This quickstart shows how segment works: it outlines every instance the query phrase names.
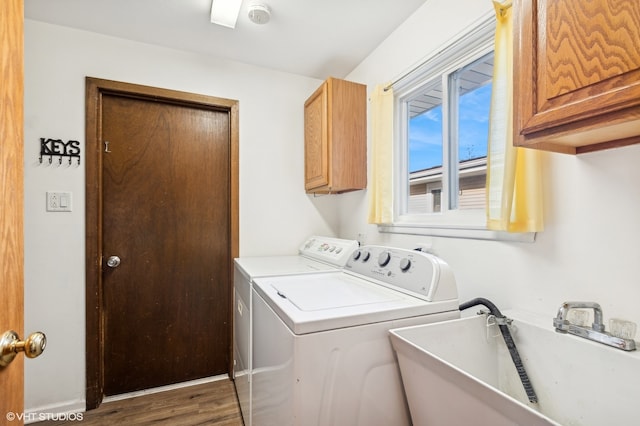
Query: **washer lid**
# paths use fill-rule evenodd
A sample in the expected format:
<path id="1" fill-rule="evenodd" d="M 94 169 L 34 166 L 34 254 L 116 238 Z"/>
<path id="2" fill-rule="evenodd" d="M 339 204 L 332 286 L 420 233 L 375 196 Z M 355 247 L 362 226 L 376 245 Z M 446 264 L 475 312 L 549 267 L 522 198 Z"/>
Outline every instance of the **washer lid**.
<path id="1" fill-rule="evenodd" d="M 400 299 L 400 295 L 379 286 L 373 286 L 351 276 L 343 275 L 341 280 L 336 280 L 334 276 L 329 277 L 313 275 L 302 280 L 273 282 L 272 286 L 277 292 L 279 296 L 287 299 L 301 311 L 315 311 L 386 302 Z"/>
<path id="2" fill-rule="evenodd" d="M 327 273 L 258 278 L 254 280 L 253 307 L 262 301 L 273 310 L 295 335 L 299 335 L 400 319 L 456 310 L 458 306 L 457 299 L 435 302 L 430 302 L 345 272 L 327 272 Z M 254 310 L 254 321 L 261 321 L 256 315 Z"/>

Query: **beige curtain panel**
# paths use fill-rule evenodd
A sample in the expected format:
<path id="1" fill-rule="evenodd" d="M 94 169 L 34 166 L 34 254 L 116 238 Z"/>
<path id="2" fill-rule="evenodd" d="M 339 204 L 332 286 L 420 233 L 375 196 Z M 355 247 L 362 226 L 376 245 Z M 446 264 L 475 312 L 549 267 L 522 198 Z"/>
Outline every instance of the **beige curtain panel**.
<path id="1" fill-rule="evenodd" d="M 487 227 L 493 230 L 513 232 L 532 232 L 543 231 L 543 222 L 541 168 L 540 152 L 532 149 L 513 147 L 513 110 L 512 106 L 513 88 L 512 68 L 513 70 L 512 5 L 511 0 L 493 2 L 496 12 L 496 28 L 494 57 L 494 69 L 490 118 L 487 167 Z"/>
<path id="2" fill-rule="evenodd" d="M 372 160 L 371 183 L 369 187 L 369 211 L 368 222 L 374 224 L 388 224 L 393 222 L 393 193 L 392 189 L 393 183 L 392 167 L 393 155 L 393 89 L 388 84 L 376 86 L 370 98 L 372 153 Z"/>

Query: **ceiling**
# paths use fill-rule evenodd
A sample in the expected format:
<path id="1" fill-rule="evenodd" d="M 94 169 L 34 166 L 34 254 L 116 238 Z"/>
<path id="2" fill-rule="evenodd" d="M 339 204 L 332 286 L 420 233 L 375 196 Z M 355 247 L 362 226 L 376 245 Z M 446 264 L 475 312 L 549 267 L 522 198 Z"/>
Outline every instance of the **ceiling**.
<path id="1" fill-rule="evenodd" d="M 263 0 L 271 9 L 271 21 L 261 26 L 248 20 L 247 7 L 252 0 L 244 0 L 236 28 L 232 29 L 210 23 L 211 0 L 25 0 L 25 18 L 99 33 L 121 38 L 214 56 L 286 72 L 322 79 L 332 76 L 342 78 L 350 72 L 391 33 L 427 0 Z"/>

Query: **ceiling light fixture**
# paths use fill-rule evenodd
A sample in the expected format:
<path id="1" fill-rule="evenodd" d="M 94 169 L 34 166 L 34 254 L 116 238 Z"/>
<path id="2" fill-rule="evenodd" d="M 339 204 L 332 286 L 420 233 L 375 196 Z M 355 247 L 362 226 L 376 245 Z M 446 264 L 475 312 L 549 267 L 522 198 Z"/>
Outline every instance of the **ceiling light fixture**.
<path id="1" fill-rule="evenodd" d="M 270 19 L 271 13 L 271 9 L 267 4 L 260 2 L 253 2 L 248 7 L 248 16 L 251 21 L 257 24 L 266 24 Z"/>
<path id="2" fill-rule="evenodd" d="M 242 2 L 242 0 L 212 0 L 211 15 L 211 22 L 220 25 L 231 28 L 235 28 L 235 27 Z"/>

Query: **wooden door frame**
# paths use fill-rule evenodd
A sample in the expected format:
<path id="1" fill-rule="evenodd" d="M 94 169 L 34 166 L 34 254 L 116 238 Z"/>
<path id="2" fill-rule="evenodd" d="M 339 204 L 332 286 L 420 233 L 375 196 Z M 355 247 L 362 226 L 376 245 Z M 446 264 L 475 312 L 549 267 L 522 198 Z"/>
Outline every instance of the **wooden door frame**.
<path id="1" fill-rule="evenodd" d="M 0 195 L 0 257 L 3 263 L 0 275 L 0 286 L 2 293 L 0 297 L 0 334 L 10 330 L 15 331 L 24 339 L 24 287 L 24 38 L 24 0 L 11 0 L 0 2 L 0 63 L 0 137 Z M 12 414 L 22 415 L 24 411 L 24 355 L 20 354 L 6 367 L 0 367 L 0 423 L 6 424 L 4 418 L 15 425 L 24 423 L 19 417 L 10 418 Z"/>
<path id="2" fill-rule="evenodd" d="M 230 221 L 229 250 L 231 259 L 238 257 L 239 251 L 239 110 L 238 101 L 190 93 L 95 78 L 86 77 L 86 145 L 85 150 L 86 188 L 86 410 L 94 409 L 102 402 L 104 383 L 103 357 L 104 333 L 102 321 L 103 307 L 102 266 L 102 144 L 100 137 L 102 130 L 102 95 L 107 94 L 151 100 L 186 106 L 200 107 L 220 111 L 225 111 L 229 114 L 230 132 Z M 233 324 L 233 261 L 228 265 L 229 287 L 229 318 L 230 336 L 232 336 Z M 232 371 L 233 356 L 232 341 L 229 341 L 229 372 Z"/>

